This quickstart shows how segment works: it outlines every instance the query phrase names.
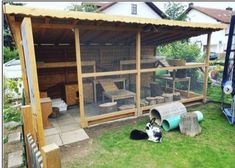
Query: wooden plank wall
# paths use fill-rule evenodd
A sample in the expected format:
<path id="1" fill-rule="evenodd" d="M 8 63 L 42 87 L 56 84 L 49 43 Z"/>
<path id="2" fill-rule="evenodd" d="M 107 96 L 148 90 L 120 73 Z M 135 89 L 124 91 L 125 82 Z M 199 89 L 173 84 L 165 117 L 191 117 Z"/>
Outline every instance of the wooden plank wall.
<path id="1" fill-rule="evenodd" d="M 81 46 L 81 57 L 82 61 L 89 61 L 94 60 L 96 61 L 97 71 L 106 71 L 119 70 L 119 64 L 120 60 L 135 59 L 135 46 Z M 63 97 L 62 90 L 61 92 L 63 83 L 76 83 L 77 79 L 77 74 L 76 67 L 72 67 L 68 68 L 44 69 L 38 69 L 39 90 L 42 91 L 49 90 L 49 97 L 56 98 Z M 42 62 L 57 62 L 76 61 L 75 50 L 74 46 L 35 46 L 36 59 L 37 63 Z M 141 52 L 141 57 L 144 58 L 151 56 L 153 56 L 154 52 L 154 47 L 142 47 Z M 92 67 L 83 67 L 82 69 L 83 73 L 86 72 L 92 72 Z M 129 79 L 131 84 L 135 84 L 135 75 L 132 75 Z M 132 68 L 135 69 L 135 64 Z"/>

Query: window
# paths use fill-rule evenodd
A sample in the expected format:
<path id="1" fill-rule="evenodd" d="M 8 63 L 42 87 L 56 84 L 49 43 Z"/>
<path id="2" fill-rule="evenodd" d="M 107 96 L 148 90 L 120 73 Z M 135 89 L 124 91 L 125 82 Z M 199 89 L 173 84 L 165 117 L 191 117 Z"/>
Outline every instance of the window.
<path id="1" fill-rule="evenodd" d="M 137 15 L 137 4 L 131 4 L 131 14 L 136 15 Z"/>

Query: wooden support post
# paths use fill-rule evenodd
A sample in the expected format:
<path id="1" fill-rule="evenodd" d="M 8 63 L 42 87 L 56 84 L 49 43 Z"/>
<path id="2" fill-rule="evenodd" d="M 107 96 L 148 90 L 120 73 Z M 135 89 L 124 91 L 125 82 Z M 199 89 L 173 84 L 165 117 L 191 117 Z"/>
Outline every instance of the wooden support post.
<path id="1" fill-rule="evenodd" d="M 43 160 L 43 167 L 46 168 L 61 168 L 61 164 L 60 151 L 59 147 L 55 144 L 54 143 L 49 145 L 44 146 L 41 148 L 41 152 Z"/>
<path id="2" fill-rule="evenodd" d="M 137 115 L 141 115 L 142 113 L 140 106 L 141 92 L 141 75 L 140 71 L 141 67 L 141 34 L 139 31 L 136 35 L 136 68 L 137 72 L 136 77 L 136 103 L 137 111 Z"/>
<path id="3" fill-rule="evenodd" d="M 32 133 L 31 134 L 35 140 L 35 133 L 33 127 L 33 121 L 32 110 L 30 105 L 24 105 L 26 106 L 22 106 L 21 109 L 23 121 L 24 129 L 24 136 L 26 137 L 28 133 Z"/>
<path id="4" fill-rule="evenodd" d="M 34 140 L 35 138 L 35 133 L 33 129 L 33 121 L 31 107 L 30 105 L 25 105 L 27 106 L 22 106 L 21 108 L 21 112 L 23 117 L 21 118 L 23 118 L 24 134 L 24 138 L 26 146 L 26 155 L 29 168 L 30 168 L 30 155 L 29 148 L 27 144 L 27 134 L 30 133 L 33 137 Z"/>
<path id="5" fill-rule="evenodd" d="M 8 16 L 9 25 L 11 26 L 11 30 L 15 41 L 16 47 L 17 47 L 20 60 L 22 76 L 22 78 L 24 89 L 25 103 L 28 104 L 30 103 L 29 97 L 29 93 L 27 77 L 26 72 L 25 63 L 25 59 L 21 43 L 22 40 L 21 37 L 20 24 L 16 24 L 15 19 L 13 16 Z"/>
<path id="6" fill-rule="evenodd" d="M 84 129 L 84 127 L 88 127 L 88 125 L 87 121 L 85 121 L 84 103 L 83 88 L 82 72 L 81 65 L 81 57 L 80 48 L 80 44 L 79 29 L 77 28 L 75 28 L 75 42 L 76 54 L 77 70 L 78 87 L 79 93 L 79 101 L 80 121 L 81 125 Z"/>
<path id="7" fill-rule="evenodd" d="M 205 58 L 205 60 L 204 64 L 205 62 L 204 81 L 203 96 L 203 101 L 205 104 L 207 95 L 208 83 L 208 76 L 209 60 L 210 51 L 211 37 L 211 33 L 212 35 L 211 31 L 209 34 L 208 32 L 207 41 L 207 48 Z"/>
<path id="8" fill-rule="evenodd" d="M 39 148 L 41 148 L 45 143 L 44 131 L 43 127 L 42 114 L 40 100 L 39 88 L 38 83 L 38 79 L 36 61 L 34 47 L 34 43 L 32 29 L 31 18 L 27 17 L 25 17 L 22 22 L 21 27 L 21 32 L 23 48 L 25 58 L 25 62 L 27 73 L 28 79 L 28 83 L 29 89 L 30 87 L 29 93 L 31 104 L 32 114 L 36 119 L 36 128 L 35 126 L 33 127 L 36 131 L 37 140 Z"/>

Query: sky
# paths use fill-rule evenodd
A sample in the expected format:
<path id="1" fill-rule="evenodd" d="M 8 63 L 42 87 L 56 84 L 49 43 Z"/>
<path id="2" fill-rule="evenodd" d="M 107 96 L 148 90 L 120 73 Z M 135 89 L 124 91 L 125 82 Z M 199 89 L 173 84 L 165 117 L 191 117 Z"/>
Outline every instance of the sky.
<path id="1" fill-rule="evenodd" d="M 73 2 L 23 2 L 27 5 L 25 6 L 39 8 L 52 9 L 63 10 Z M 207 7 L 211 8 L 224 9 L 227 7 L 232 7 L 234 11 L 235 9 L 235 2 L 193 2 L 195 6 Z M 167 2 L 154 2 L 156 6 L 160 8 L 163 12 L 165 10 L 164 8 L 164 4 L 167 4 Z M 184 5 L 188 6 L 189 2 L 180 2 Z M 82 2 L 77 2 L 74 4 L 79 4 Z"/>

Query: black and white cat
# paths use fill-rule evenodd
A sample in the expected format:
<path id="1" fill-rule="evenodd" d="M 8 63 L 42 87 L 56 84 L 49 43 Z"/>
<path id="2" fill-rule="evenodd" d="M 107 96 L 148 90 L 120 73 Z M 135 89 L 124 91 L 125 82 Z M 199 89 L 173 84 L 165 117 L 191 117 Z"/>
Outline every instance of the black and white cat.
<path id="1" fill-rule="evenodd" d="M 140 140 L 147 139 L 154 142 L 162 142 L 162 132 L 160 128 L 155 126 L 153 126 L 153 124 L 155 121 L 154 117 L 150 122 L 147 123 L 145 128 L 146 130 L 146 132 L 139 130 L 135 129 L 131 131 L 130 135 L 130 139 L 136 140 Z"/>

